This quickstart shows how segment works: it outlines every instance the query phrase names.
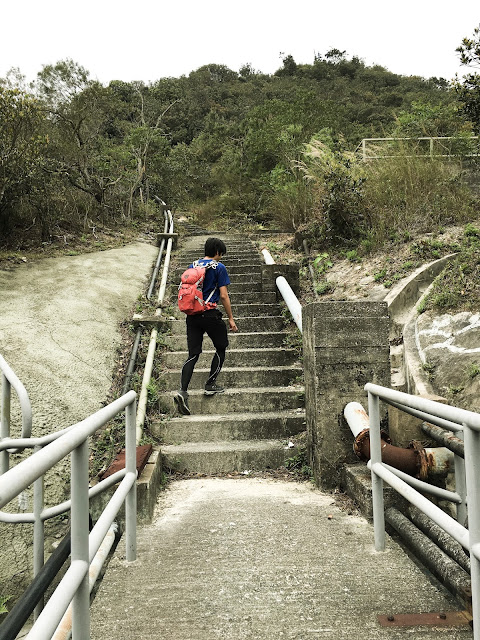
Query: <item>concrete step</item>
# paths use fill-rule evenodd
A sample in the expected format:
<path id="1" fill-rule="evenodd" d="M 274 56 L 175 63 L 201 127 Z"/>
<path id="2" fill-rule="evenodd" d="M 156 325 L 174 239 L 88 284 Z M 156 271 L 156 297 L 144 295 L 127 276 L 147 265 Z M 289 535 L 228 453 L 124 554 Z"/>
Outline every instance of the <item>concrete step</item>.
<path id="1" fill-rule="evenodd" d="M 300 365 L 270 367 L 266 368 L 248 367 L 230 367 L 228 361 L 228 351 L 227 353 L 226 366 L 223 367 L 218 380 L 218 384 L 226 388 L 250 388 L 255 386 L 262 387 L 283 387 L 302 383 L 303 369 Z M 179 389 L 181 369 L 175 369 L 160 372 L 157 377 L 159 383 L 169 390 Z M 189 389 L 203 389 L 209 374 L 209 368 L 202 368 L 196 367 L 194 371 Z"/>
<path id="2" fill-rule="evenodd" d="M 225 256 L 221 261 L 227 268 L 248 265 L 253 265 L 259 268 L 264 262 L 263 257 L 257 254 L 250 252 L 246 252 L 233 256 Z M 185 264 L 187 266 L 197 260 L 204 257 L 196 253 L 191 254 L 178 254 L 177 258 L 178 266 Z"/>
<path id="3" fill-rule="evenodd" d="M 260 286 L 256 285 L 254 286 L 250 283 L 245 283 L 241 288 L 230 285 L 228 288 L 229 296 L 232 304 L 242 303 L 253 304 L 257 303 L 266 304 L 277 304 L 277 296 L 275 292 L 262 292 Z M 172 283 L 169 292 L 169 298 L 175 306 L 177 297 L 179 280 L 178 282 Z M 234 316 L 236 313 L 236 309 L 234 309 Z"/>
<path id="4" fill-rule="evenodd" d="M 222 256 L 219 262 L 225 263 L 234 261 L 240 259 L 251 259 L 258 264 L 260 263 L 264 263 L 264 257 L 255 247 L 249 248 L 236 248 L 232 251 L 227 247 L 228 250 L 226 255 Z M 204 246 L 192 249 L 190 247 L 187 251 L 183 251 L 181 248 L 174 253 L 173 257 L 177 258 L 178 257 L 192 261 L 204 258 Z"/>
<path id="5" fill-rule="evenodd" d="M 177 445 L 184 443 L 247 440 L 286 439 L 301 432 L 305 429 L 305 414 L 303 408 L 277 411 L 240 413 L 225 415 L 204 413 L 171 418 L 159 421 L 152 421 L 149 428 L 152 434 L 166 444 Z M 193 408 L 195 397 L 191 393 L 189 405 Z"/>
<path id="6" fill-rule="evenodd" d="M 240 332 L 259 332 L 272 331 L 276 332 L 285 329 L 285 319 L 281 316 L 269 316 L 245 317 L 238 314 L 236 310 L 234 310 L 236 323 Z M 172 335 L 181 335 L 185 333 L 185 317 L 171 321 Z"/>
<path id="7" fill-rule="evenodd" d="M 293 364 L 298 358 L 297 352 L 293 349 L 282 348 L 282 349 L 259 348 L 253 349 L 234 349 L 228 348 L 228 364 L 232 367 L 240 367 L 244 366 L 255 367 L 261 367 L 283 365 L 285 366 Z M 171 351 L 163 353 L 162 362 L 167 368 L 176 368 L 180 369 L 188 358 L 188 351 Z M 210 364 L 215 354 L 215 350 L 204 350 L 200 357 L 196 366 L 203 368 L 207 368 Z"/>
<path id="8" fill-rule="evenodd" d="M 282 348 L 288 335 L 288 332 L 245 332 L 229 333 L 229 340 L 230 348 L 234 349 L 257 348 Z M 178 335 L 176 336 L 167 336 L 166 341 L 167 345 L 173 350 L 178 351 L 187 351 L 187 342 L 186 335 Z M 208 344 L 208 337 L 203 344 Z"/>
<path id="9" fill-rule="evenodd" d="M 270 316 L 279 316 L 281 307 L 278 303 L 265 303 L 260 300 L 255 303 L 249 303 L 235 302 L 235 313 L 237 317 L 247 318 L 250 317 L 252 318 Z"/>
<path id="10" fill-rule="evenodd" d="M 280 307 L 278 304 L 262 303 L 248 303 L 236 302 L 234 312 L 236 318 L 255 318 L 269 316 L 279 316 Z M 182 319 L 186 316 L 177 308 L 176 308 L 173 315 L 178 319 Z M 222 308 L 220 304 L 220 308 Z"/>
<path id="11" fill-rule="evenodd" d="M 248 273 L 256 275 L 260 280 L 262 272 L 261 265 L 257 263 L 253 263 L 251 264 L 247 264 L 231 265 L 228 270 L 229 274 L 237 276 Z"/>
<path id="12" fill-rule="evenodd" d="M 252 304 L 256 303 L 269 304 L 278 304 L 276 292 L 265 292 L 251 289 L 247 283 L 242 291 L 231 291 L 231 284 L 229 287 L 229 296 L 232 304 L 236 305 L 239 303 L 245 303 Z M 234 313 L 235 315 L 235 308 Z"/>
<path id="13" fill-rule="evenodd" d="M 248 283 L 244 283 L 233 280 L 228 287 L 229 295 L 242 294 L 249 290 L 249 291 L 253 291 L 257 292 L 260 297 L 262 292 L 262 287 L 261 283 L 257 282 Z"/>
<path id="14" fill-rule="evenodd" d="M 232 413 L 279 412 L 294 410 L 299 410 L 302 414 L 304 402 L 304 388 L 300 385 L 285 387 L 228 388 L 222 393 L 211 396 L 205 396 L 203 390 L 192 390 L 189 394 L 189 407 L 193 416 L 209 416 L 213 414 L 222 417 L 230 417 Z M 165 395 L 161 401 L 167 400 L 171 413 L 175 417 L 179 415 L 173 400 L 174 390 Z M 274 433 L 271 437 L 281 437 Z M 205 437 L 201 439 L 209 440 L 210 438 Z"/>
<path id="15" fill-rule="evenodd" d="M 261 273 L 254 271 L 247 270 L 243 270 L 239 272 L 235 270 L 235 272 L 229 271 L 230 279 L 238 283 L 261 283 Z M 188 264 L 183 268 L 175 269 L 169 279 L 173 283 L 180 282 L 181 276 L 185 270 Z"/>
<path id="16" fill-rule="evenodd" d="M 241 281 L 234 279 L 228 287 L 229 295 L 233 295 L 238 294 L 243 295 L 252 292 L 256 293 L 257 299 L 261 298 L 262 290 L 262 283 L 258 281 L 254 280 L 246 281 Z M 178 279 L 170 281 L 171 289 L 176 293 L 181 280 L 180 276 Z"/>
<path id="17" fill-rule="evenodd" d="M 286 460 L 293 457 L 297 452 L 295 448 L 289 449 L 285 440 L 236 440 L 238 441 L 188 443 L 180 445 L 166 445 L 161 448 L 164 468 L 183 473 L 194 473 L 210 475 L 238 471 L 276 469 L 285 465 Z"/>

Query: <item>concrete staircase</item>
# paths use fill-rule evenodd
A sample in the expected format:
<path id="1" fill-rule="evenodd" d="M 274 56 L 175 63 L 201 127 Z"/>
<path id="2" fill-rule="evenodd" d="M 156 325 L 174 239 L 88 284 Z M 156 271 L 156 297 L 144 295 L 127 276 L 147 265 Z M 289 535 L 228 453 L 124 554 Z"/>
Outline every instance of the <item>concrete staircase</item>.
<path id="1" fill-rule="evenodd" d="M 228 270 L 231 282 L 229 290 L 233 311 L 240 332 L 228 335 L 230 342 L 224 367 L 217 382 L 226 388 L 225 393 L 210 397 L 204 396 L 203 387 L 208 375 L 214 349 L 207 335 L 204 340 L 204 351 L 197 364 L 189 390 L 189 404 L 192 416 L 178 416 L 171 401 L 171 417 L 151 423 L 150 430 L 163 441 L 162 451 L 165 467 L 184 473 L 213 474 L 277 468 L 285 464 L 285 460 L 295 455 L 295 449 L 288 447 L 289 438 L 305 430 L 305 416 L 303 406 L 302 368 L 295 350 L 284 346 L 288 333 L 274 292 L 262 293 L 261 255 L 251 242 L 238 236 L 223 237 L 228 252 L 223 261 Z M 172 350 L 164 353 L 162 363 L 166 368 L 163 374 L 170 397 L 179 386 L 181 368 L 187 357 L 184 315 L 177 311 L 171 334 L 167 339 L 168 345 Z M 190 262 L 203 256 L 204 237 L 190 238 L 188 249 L 177 255 L 178 267 L 171 273 L 172 301 L 182 272 Z"/>

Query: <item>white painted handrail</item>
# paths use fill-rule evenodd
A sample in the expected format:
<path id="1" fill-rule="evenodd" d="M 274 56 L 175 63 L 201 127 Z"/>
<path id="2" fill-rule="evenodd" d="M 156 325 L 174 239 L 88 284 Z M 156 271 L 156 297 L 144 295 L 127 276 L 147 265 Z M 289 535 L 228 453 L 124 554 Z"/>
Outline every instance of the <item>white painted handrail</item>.
<path id="1" fill-rule="evenodd" d="M 0 439 L 10 437 L 10 419 L 11 387 L 16 391 L 20 404 L 22 415 L 22 438 L 30 438 L 32 429 L 32 410 L 30 401 L 26 389 L 4 358 L 0 355 L 1 389 Z M 4 473 L 8 468 L 9 461 L 8 453 L 21 452 L 22 448 L 17 448 L 7 452 L 0 453 L 0 473 Z"/>
<path id="2" fill-rule="evenodd" d="M 34 447 L 36 452 L 0 475 L 0 509 L 33 484 L 34 488 L 34 514 L 2 514 L 2 516 L 26 516 L 24 521 L 34 521 L 34 566 L 36 574 L 43 564 L 43 521 L 71 508 L 71 565 L 43 611 L 40 604 L 36 609 L 37 619 L 27 638 L 31 640 L 49 640 L 71 601 L 75 602 L 73 621 L 73 637 L 77 640 L 89 639 L 89 591 L 88 574 L 90 563 L 98 550 L 120 508 L 125 504 L 125 515 L 127 554 L 128 563 L 136 559 L 136 481 L 137 477 L 135 435 L 136 393 L 131 391 L 75 425 L 43 438 L 19 439 L 7 438 L 7 444 L 22 443 L 22 448 Z M 89 459 L 88 438 L 125 409 L 125 469 L 89 490 Z M 72 458 L 70 486 L 71 490 L 71 500 L 48 509 L 43 509 L 43 475 L 70 453 Z M 121 482 L 90 533 L 89 528 L 89 498 L 112 485 L 114 480 Z M 19 522 L 5 517 L 4 521 Z"/>
<path id="3" fill-rule="evenodd" d="M 480 414 L 369 383 L 364 387 L 368 394 L 368 411 L 370 426 L 370 450 L 371 458 L 368 465 L 372 473 L 372 493 L 375 545 L 376 551 L 383 551 L 385 547 L 385 521 L 383 491 L 383 481 L 387 483 L 412 504 L 421 510 L 465 548 L 470 554 L 472 594 L 473 632 L 474 640 L 480 640 Z M 394 470 L 382 461 L 379 401 L 385 402 L 409 413 L 413 409 L 429 422 L 429 416 L 456 424 L 463 434 L 464 441 L 464 473 L 457 473 L 461 469 L 457 462 L 463 462 L 455 453 L 456 485 L 456 492 L 446 492 L 446 497 L 457 504 L 457 521 L 431 502 L 412 485 L 412 481 L 402 477 Z M 468 495 L 468 530 L 463 524 L 467 516 L 466 507 Z"/>
<path id="4" fill-rule="evenodd" d="M 302 307 L 298 299 L 290 286 L 284 276 L 278 276 L 276 279 L 276 285 L 285 301 L 294 321 L 301 333 L 303 332 L 302 321 Z M 262 252 L 266 264 L 271 265 L 276 264 L 275 261 L 267 249 L 263 249 Z"/>
<path id="5" fill-rule="evenodd" d="M 158 334 L 158 330 L 155 326 L 151 332 L 149 347 L 147 355 L 141 389 L 139 399 L 136 420 L 136 441 L 139 445 L 143 435 L 143 428 L 146 414 L 148 395 L 148 386 L 150 383 L 154 361 Z M 167 245 L 161 281 L 157 301 L 156 315 L 160 317 L 161 309 L 165 295 L 169 268 L 173 243 L 173 239 L 171 236 L 168 240 Z M 173 216 L 168 209 L 169 230 L 169 234 L 173 234 L 174 227 Z"/>

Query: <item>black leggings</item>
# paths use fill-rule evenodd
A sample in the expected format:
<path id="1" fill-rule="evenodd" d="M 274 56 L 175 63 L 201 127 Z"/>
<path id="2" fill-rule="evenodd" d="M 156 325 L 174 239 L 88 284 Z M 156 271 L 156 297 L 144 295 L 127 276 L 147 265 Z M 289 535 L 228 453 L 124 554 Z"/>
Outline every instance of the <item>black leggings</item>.
<path id="1" fill-rule="evenodd" d="M 212 309 L 201 314 L 197 314 L 186 317 L 188 357 L 182 368 L 181 379 L 181 389 L 186 392 L 188 388 L 195 366 L 202 352 L 203 338 L 206 332 L 212 341 L 215 348 L 215 353 L 212 360 L 209 377 L 206 384 L 213 384 L 220 372 L 224 362 L 226 349 L 228 345 L 228 337 L 226 325 L 222 318 L 222 313 L 216 309 Z"/>

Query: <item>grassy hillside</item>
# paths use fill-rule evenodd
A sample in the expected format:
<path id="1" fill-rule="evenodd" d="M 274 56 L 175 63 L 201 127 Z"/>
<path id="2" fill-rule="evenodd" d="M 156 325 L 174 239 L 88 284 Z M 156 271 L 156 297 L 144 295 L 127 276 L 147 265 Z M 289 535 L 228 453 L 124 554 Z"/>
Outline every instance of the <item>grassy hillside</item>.
<path id="1" fill-rule="evenodd" d="M 399 76 L 379 66 L 369 67 L 358 58 L 333 49 L 306 65 L 299 65 L 288 55 L 276 73 L 267 76 L 245 65 L 238 73 L 222 65 L 210 64 L 179 78 L 162 78 L 150 84 L 111 81 L 106 87 L 89 78 L 89 72 L 69 59 L 43 68 L 33 86 L 26 86 L 16 74 L 0 82 L 0 245 L 20 248 L 25 235 L 40 245 L 65 234 L 91 235 L 102 226 L 109 228 L 136 227 L 154 212 L 151 195 L 160 195 L 173 209 L 195 210 L 200 220 L 218 218 L 236 226 L 251 225 L 297 227 L 313 214 L 319 202 L 307 187 L 304 168 L 306 145 L 322 143 L 349 170 L 349 156 L 364 137 L 438 135 L 468 135 L 472 126 L 458 113 L 456 95 L 444 79 Z M 336 181 L 325 185 L 336 201 L 340 185 Z M 354 190 L 362 187 L 364 179 L 346 175 Z"/>

